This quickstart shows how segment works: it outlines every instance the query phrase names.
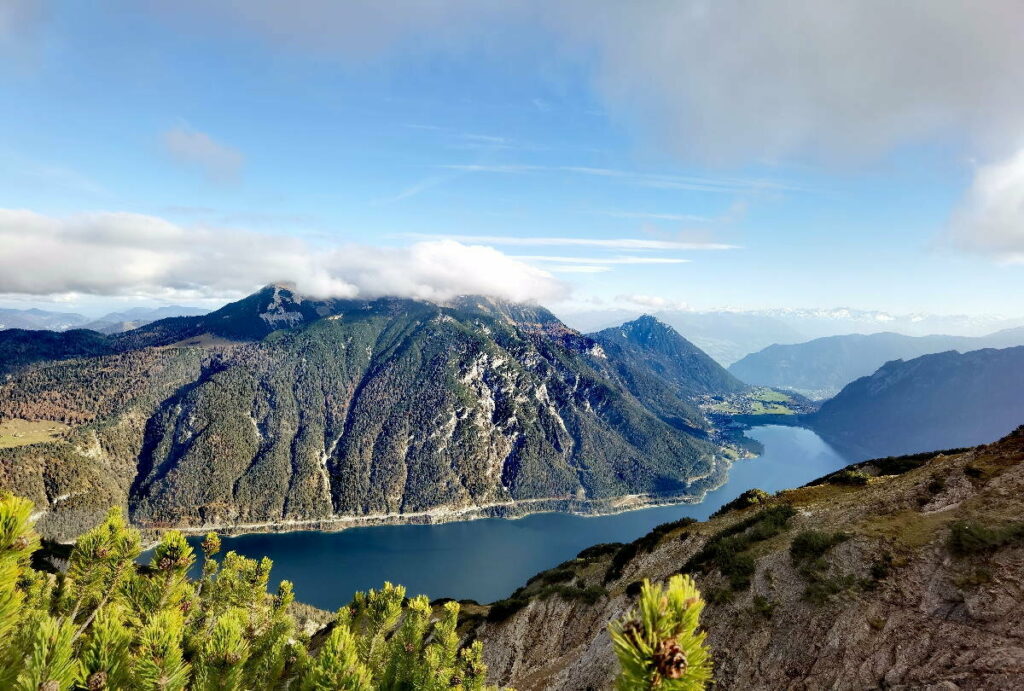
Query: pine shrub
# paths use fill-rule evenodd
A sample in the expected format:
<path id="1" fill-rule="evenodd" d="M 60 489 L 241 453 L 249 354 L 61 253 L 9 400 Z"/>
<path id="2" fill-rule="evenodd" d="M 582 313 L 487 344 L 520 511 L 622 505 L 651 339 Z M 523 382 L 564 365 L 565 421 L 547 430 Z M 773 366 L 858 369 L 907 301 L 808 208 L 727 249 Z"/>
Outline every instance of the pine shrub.
<path id="1" fill-rule="evenodd" d="M 994 551 L 999 548 L 1011 544 L 1024 542 L 1024 522 L 1013 522 L 991 526 L 977 521 L 958 521 L 952 525 L 949 541 L 950 550 L 957 556 L 971 556 Z"/>
<path id="2" fill-rule="evenodd" d="M 615 685 L 622 691 L 637 691 L 651 689 L 662 691 L 693 691 L 704 689 L 711 680 L 711 660 L 705 641 L 706 634 L 698 631 L 700 615 L 705 604 L 690 576 L 674 575 L 665 586 L 645 581 L 637 605 L 620 619 L 613 621 L 609 626 L 609 632 L 621 669 Z"/>
<path id="3" fill-rule="evenodd" d="M 120 510 L 112 510 L 102 524 L 80 537 L 71 552 L 66 573 L 47 573 L 30 568 L 30 556 L 40 544 L 31 522 L 32 503 L 7 494 L 0 498 L 0 688 L 21 691 L 116 690 L 160 691 L 269 689 L 280 688 L 311 690 L 485 689 L 486 672 L 480 642 L 461 648 L 456 630 L 460 604 L 446 602 L 438 618 L 424 596 L 407 599 L 404 587 L 387 584 L 380 590 L 356 594 L 351 606 L 341 608 L 325 640 L 314 650 L 299 632 L 289 609 L 293 601 L 292 585 L 284 580 L 274 594 L 266 592 L 272 564 L 268 559 L 254 560 L 229 552 L 219 561 L 220 540 L 212 534 L 201 544 L 206 557 L 201 578 L 192 581 L 187 575 L 196 557 L 181 532 L 167 531 L 145 567 L 135 563 L 142 551 L 140 534 L 128 526 Z"/>

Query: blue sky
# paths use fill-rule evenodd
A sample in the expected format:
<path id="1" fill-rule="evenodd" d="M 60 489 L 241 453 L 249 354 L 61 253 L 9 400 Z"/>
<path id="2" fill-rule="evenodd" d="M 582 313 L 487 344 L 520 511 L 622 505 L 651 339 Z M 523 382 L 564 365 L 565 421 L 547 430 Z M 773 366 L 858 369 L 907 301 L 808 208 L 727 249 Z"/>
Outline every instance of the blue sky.
<path id="1" fill-rule="evenodd" d="M 409 247 L 448 238 L 459 246 L 491 246 L 497 294 L 540 299 L 570 309 L 596 309 L 656 300 L 698 308 L 849 307 L 899 312 L 1020 314 L 1024 280 L 1021 193 L 1024 181 L 1014 162 L 1019 105 L 1003 81 L 1016 81 L 1012 40 L 1001 54 L 994 26 L 1022 19 L 1019 12 L 969 27 L 973 41 L 992 40 L 961 74 L 897 74 L 903 63 L 884 66 L 885 80 L 842 64 L 854 97 L 848 103 L 820 84 L 780 83 L 776 93 L 762 83 L 794 72 L 784 63 L 751 61 L 749 82 L 720 66 L 695 67 L 641 17 L 609 15 L 592 26 L 576 21 L 579 3 L 564 2 L 564 15 L 469 10 L 460 1 L 422 16 L 411 2 L 397 2 L 387 17 L 357 2 L 350 13 L 329 3 L 104 3 L 102 11 L 87 3 L 15 1 L 0 27 L 0 209 L 30 212 L 0 220 L 2 300 L 8 306 L 120 307 L 134 300 L 206 304 L 241 294 L 280 270 L 325 272 L 332 284 L 364 294 L 396 284 L 358 264 L 412 263 L 428 290 L 482 256 L 455 250 L 454 264 L 427 267 Z M 237 243 L 237 275 L 223 281 L 214 268 L 195 274 L 184 268 L 194 251 L 234 263 L 228 239 Z M 736 53 L 750 56 L 793 38 L 740 32 L 720 39 L 749 40 Z M 164 221 L 182 236 L 170 245 L 130 226 L 133 218 L 149 229 Z M 120 214 L 117 252 L 103 253 L 111 242 L 107 214 Z M 275 263 L 274 244 L 286 244 L 297 263 Z M 835 36 L 807 37 L 807 60 Z M 667 25 L 691 21 L 658 3 Z M 711 39 L 726 17 L 698 28 Z M 520 285 L 535 280 L 545 285 L 535 296 Z M 964 47 L 955 34 L 937 48 Z M 980 116 L 996 109 L 1009 114 L 997 121 Z M 475 289 L 479 284 L 455 282 L 451 290 Z M 429 254 L 444 265 L 445 247 Z M 822 63 L 847 57 L 822 53 Z M 937 3 L 955 15 L 957 3 Z M 32 245 L 33 233 L 50 244 Z"/>

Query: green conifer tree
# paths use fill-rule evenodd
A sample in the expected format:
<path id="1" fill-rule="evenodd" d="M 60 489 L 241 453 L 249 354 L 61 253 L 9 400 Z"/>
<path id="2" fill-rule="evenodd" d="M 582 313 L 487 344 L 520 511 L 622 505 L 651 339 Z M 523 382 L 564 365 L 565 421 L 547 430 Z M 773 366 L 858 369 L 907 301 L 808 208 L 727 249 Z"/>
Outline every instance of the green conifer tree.
<path id="1" fill-rule="evenodd" d="M 121 510 L 112 510 L 101 524 L 78 539 L 64 575 L 31 570 L 28 559 L 40 543 L 31 526 L 32 503 L 9 495 L 0 495 L 0 678 L 0 688 L 27 691 L 233 691 L 282 688 L 328 690 L 484 689 L 486 674 L 480 643 L 460 649 L 457 603 L 448 603 L 438 616 L 424 596 L 406 600 L 406 589 L 386 583 L 382 589 L 356 594 L 350 606 L 341 609 L 326 639 L 313 651 L 308 638 L 299 634 L 290 609 L 294 599 L 291 582 L 282 582 L 274 595 L 267 591 L 272 564 L 269 559 L 253 560 L 229 551 L 219 563 L 220 539 L 209 534 L 202 544 L 204 561 L 200 580 L 187 577 L 196 555 L 180 531 L 165 532 L 145 567 L 136 562 L 142 550 L 139 532 L 129 527 Z"/>
<path id="2" fill-rule="evenodd" d="M 674 575 L 665 586 L 644 581 L 637 605 L 622 618 L 609 624 L 609 632 L 621 669 L 616 686 L 623 691 L 638 691 L 652 689 L 667 691 L 695 691 L 704 689 L 711 679 L 711 661 L 705 642 L 706 634 L 698 631 L 700 615 L 705 605 L 691 576 Z"/>

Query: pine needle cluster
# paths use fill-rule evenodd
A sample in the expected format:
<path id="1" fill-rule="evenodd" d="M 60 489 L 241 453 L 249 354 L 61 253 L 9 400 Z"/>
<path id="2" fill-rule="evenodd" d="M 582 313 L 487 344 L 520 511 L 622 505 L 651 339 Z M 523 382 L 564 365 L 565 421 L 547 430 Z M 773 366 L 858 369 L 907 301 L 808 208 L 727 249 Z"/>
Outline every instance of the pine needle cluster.
<path id="1" fill-rule="evenodd" d="M 700 615 L 705 605 L 691 576 L 675 575 L 664 585 L 644 581 L 637 605 L 622 618 L 609 624 L 609 633 L 622 670 L 616 682 L 620 691 L 638 691 L 652 689 L 663 691 L 700 691 L 711 681 L 711 661 L 705 642 L 706 634 L 698 631 Z"/>
<path id="2" fill-rule="evenodd" d="M 117 690 L 148 691 L 239 691 L 247 689 L 297 689 L 301 691 L 404 689 L 477 691 L 487 688 L 481 643 L 463 647 L 456 632 L 459 604 L 450 601 L 437 616 L 425 596 L 407 599 L 404 587 L 387 584 L 380 590 L 357 594 L 350 606 L 342 608 L 326 636 L 312 641 L 300 633 L 289 609 L 294 597 L 291 583 L 284 580 L 273 595 L 267 589 L 272 564 L 269 559 L 252 560 L 230 551 L 219 561 L 220 540 L 212 534 L 201 544 L 205 557 L 201 579 L 187 576 L 197 557 L 183 535 L 175 530 L 165 533 L 147 566 L 136 563 L 143 550 L 139 533 L 128 525 L 120 509 L 113 509 L 102 524 L 78 538 L 65 573 L 53 574 L 34 570 L 29 566 L 30 554 L 39 547 L 29 500 L 0 494 L 0 682 L 0 688 L 20 691 Z"/>

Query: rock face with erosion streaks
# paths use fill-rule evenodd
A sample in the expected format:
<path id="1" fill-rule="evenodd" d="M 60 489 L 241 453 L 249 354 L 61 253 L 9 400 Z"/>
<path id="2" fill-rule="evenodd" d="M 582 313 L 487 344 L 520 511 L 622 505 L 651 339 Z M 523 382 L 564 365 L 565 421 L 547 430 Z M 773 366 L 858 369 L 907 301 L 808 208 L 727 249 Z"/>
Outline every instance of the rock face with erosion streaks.
<path id="1" fill-rule="evenodd" d="M 717 686 L 724 689 L 865 689 L 869 688 L 1004 689 L 1024 687 L 1024 446 L 1024 428 L 996 443 L 949 455 L 931 454 L 863 462 L 804 487 L 769 497 L 751 493 L 708 522 L 667 525 L 628 546 L 598 546 L 534 579 L 509 600 L 492 606 L 488 621 L 478 625 L 474 634 L 484 641 L 494 681 L 524 689 L 568 689 L 609 688 L 617 668 L 605 625 L 633 605 L 639 579 L 665 579 L 679 571 L 694 573 L 708 602 L 703 621 L 714 656 Z"/>
<path id="2" fill-rule="evenodd" d="M 640 387 L 637 345 L 628 363 L 607 355 L 596 341 L 565 326 L 544 308 L 466 296 L 444 306 L 410 299 L 320 300 L 296 295 L 288 285 L 275 285 L 205 316 L 168 318 L 116 336 L 95 335 L 88 350 L 78 341 L 56 343 L 47 331 L 47 358 L 17 366 L 0 383 L 0 418 L 58 421 L 74 428 L 49 443 L 0 450 L 0 485 L 30 498 L 44 511 L 37 526 L 48 537 L 71 537 L 97 522 L 112 503 L 128 506 L 132 520 L 140 526 L 265 530 L 294 527 L 343 527 L 350 521 L 431 520 L 532 507 L 592 509 L 625 495 L 656 497 L 698 492 L 721 472 L 722 445 L 712 438 L 708 421 L 677 384 L 649 374 Z M 25 332 L 0 343 L 21 354 L 35 332 Z"/>

